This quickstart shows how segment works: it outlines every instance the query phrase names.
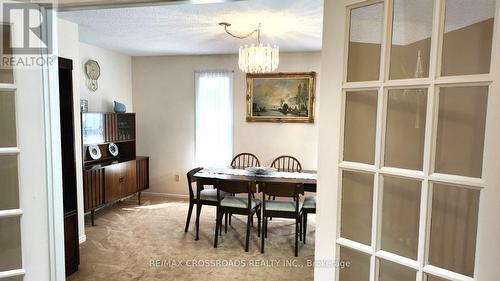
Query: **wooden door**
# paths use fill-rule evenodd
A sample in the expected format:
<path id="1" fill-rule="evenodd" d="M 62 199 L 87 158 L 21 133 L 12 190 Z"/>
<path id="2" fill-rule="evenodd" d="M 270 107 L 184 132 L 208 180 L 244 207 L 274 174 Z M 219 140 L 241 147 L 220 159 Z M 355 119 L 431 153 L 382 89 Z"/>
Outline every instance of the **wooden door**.
<path id="1" fill-rule="evenodd" d="M 136 166 L 136 161 L 128 161 L 130 162 L 123 163 L 123 169 L 122 171 L 124 179 L 123 183 L 122 197 L 127 196 L 135 193 L 138 192 L 136 178 L 137 167 Z"/>
<path id="2" fill-rule="evenodd" d="M 105 202 L 108 203 L 115 201 L 121 198 L 122 196 L 123 183 L 125 179 L 122 172 L 124 168 L 125 163 L 121 163 L 119 164 L 111 165 L 105 168 Z"/>

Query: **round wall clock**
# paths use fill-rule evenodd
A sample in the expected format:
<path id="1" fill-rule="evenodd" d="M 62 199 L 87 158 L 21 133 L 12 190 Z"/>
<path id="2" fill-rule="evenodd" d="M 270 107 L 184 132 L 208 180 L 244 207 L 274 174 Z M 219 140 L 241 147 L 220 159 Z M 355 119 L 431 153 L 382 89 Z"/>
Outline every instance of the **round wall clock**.
<path id="1" fill-rule="evenodd" d="M 93 60 L 88 60 L 85 64 L 85 71 L 86 75 L 89 79 L 90 83 L 89 84 L 89 89 L 95 92 L 98 88 L 97 80 L 100 76 L 100 67 L 97 61 Z"/>

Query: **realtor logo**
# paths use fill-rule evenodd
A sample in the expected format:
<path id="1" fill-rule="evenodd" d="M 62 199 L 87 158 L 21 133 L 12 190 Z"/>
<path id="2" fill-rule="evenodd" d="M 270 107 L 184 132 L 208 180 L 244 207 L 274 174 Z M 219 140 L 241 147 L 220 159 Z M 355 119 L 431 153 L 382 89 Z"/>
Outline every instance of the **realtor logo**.
<path id="1" fill-rule="evenodd" d="M 42 6 L 32 3 L 3 3 L 3 21 L 11 25 L 10 28 L 14 28 L 15 32 L 10 31 L 8 26 L 2 26 L 1 30 L 3 43 L 2 55 L 40 55 L 41 53 L 52 54 L 52 20 L 51 13 L 42 13 Z"/>

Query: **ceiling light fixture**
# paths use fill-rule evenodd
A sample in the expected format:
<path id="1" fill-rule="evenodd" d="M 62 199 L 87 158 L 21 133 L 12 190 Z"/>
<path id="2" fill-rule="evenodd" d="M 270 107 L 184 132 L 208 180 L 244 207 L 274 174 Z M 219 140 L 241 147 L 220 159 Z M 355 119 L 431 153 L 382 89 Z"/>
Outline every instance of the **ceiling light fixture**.
<path id="1" fill-rule="evenodd" d="M 239 51 L 239 67 L 243 72 L 250 73 L 264 73 L 271 72 L 277 69 L 279 62 L 279 47 L 276 45 L 271 46 L 270 44 L 265 45 L 260 42 L 261 26 L 259 22 L 258 28 L 245 35 L 235 35 L 226 29 L 232 24 L 226 22 L 222 22 L 218 24 L 223 26 L 226 33 L 235 38 L 240 39 L 244 39 L 249 37 L 256 33 L 257 33 L 258 45 L 253 44 L 249 45 L 240 46 Z"/>

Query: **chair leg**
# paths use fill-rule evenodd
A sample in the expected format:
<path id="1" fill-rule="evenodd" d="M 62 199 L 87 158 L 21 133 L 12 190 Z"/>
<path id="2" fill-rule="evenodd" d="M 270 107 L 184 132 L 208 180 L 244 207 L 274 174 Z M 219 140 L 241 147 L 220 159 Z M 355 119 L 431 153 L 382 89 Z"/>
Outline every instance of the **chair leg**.
<path id="1" fill-rule="evenodd" d="M 299 217 L 299 233 L 298 231 L 299 236 L 299 240 L 302 241 L 302 229 L 303 231 L 302 222 L 302 214 L 300 214 Z"/>
<path id="2" fill-rule="evenodd" d="M 261 211 L 260 208 L 257 212 L 258 229 L 258 237 L 260 237 L 261 227 Z"/>
<path id="3" fill-rule="evenodd" d="M 300 219 L 296 218 L 295 227 L 295 257 L 299 256 L 298 255 L 298 237 L 299 220 Z"/>
<path id="4" fill-rule="evenodd" d="M 189 226 L 190 225 L 190 221 L 194 205 L 195 204 L 190 202 L 187 218 L 185 228 L 185 232 L 188 232 Z"/>
<path id="5" fill-rule="evenodd" d="M 227 212 L 225 215 L 225 233 L 227 233 L 228 219 L 229 214 Z"/>
<path id="6" fill-rule="evenodd" d="M 217 248 L 218 243 L 219 229 L 220 225 L 221 217 L 219 210 L 217 210 L 216 213 L 216 225 L 215 229 L 214 244 L 214 248 Z"/>
<path id="7" fill-rule="evenodd" d="M 303 217 L 303 243 L 306 244 L 306 240 L 307 228 L 307 214 L 308 213 L 304 212 Z"/>
<path id="8" fill-rule="evenodd" d="M 229 226 L 231 226 L 231 222 L 232 214 L 229 213 L 229 224 L 228 222 Z"/>
<path id="9" fill-rule="evenodd" d="M 250 224 L 252 228 L 254 226 L 253 221 L 253 215 L 251 215 Z"/>
<path id="10" fill-rule="evenodd" d="M 261 241 L 261 253 L 264 253 L 265 235 L 266 237 L 265 233 L 267 232 L 267 227 L 265 221 L 266 223 L 267 217 L 264 217 L 263 220 L 262 230 Z"/>
<path id="11" fill-rule="evenodd" d="M 268 235 L 268 217 L 265 217 L 265 223 L 264 221 L 265 226 L 265 230 L 264 235 L 266 239 Z"/>
<path id="12" fill-rule="evenodd" d="M 249 245 L 250 229 L 250 222 L 252 218 L 252 215 L 250 214 L 248 214 L 247 219 L 247 230 L 246 237 L 245 252 L 248 252 L 249 250 Z"/>

